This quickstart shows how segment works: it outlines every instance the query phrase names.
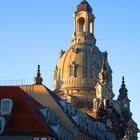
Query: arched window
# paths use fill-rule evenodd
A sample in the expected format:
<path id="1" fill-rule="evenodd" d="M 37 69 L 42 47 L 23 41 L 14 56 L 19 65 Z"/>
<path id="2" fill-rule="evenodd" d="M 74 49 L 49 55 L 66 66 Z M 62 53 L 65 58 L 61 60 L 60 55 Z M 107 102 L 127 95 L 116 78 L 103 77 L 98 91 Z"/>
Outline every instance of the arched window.
<path id="1" fill-rule="evenodd" d="M 70 78 L 71 76 L 76 77 L 76 66 L 75 62 L 71 62 L 73 63 L 68 67 L 70 68 L 69 72 Z"/>
<path id="2" fill-rule="evenodd" d="M 93 33 L 93 23 L 94 22 L 90 21 L 90 33 Z"/>
<path id="3" fill-rule="evenodd" d="M 70 66 L 70 76 L 73 76 L 74 71 L 73 70 L 73 66 Z"/>
<path id="4" fill-rule="evenodd" d="M 78 19 L 78 32 L 85 32 L 85 19 L 82 17 Z"/>

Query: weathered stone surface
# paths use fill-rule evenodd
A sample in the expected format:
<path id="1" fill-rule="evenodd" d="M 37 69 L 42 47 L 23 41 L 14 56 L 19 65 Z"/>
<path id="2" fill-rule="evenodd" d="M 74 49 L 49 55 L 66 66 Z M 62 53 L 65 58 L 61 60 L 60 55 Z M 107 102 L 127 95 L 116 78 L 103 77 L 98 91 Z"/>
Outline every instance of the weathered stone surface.
<path id="1" fill-rule="evenodd" d="M 72 38 L 72 45 L 65 51 L 61 50 L 61 54 L 55 69 L 54 76 L 53 88 L 57 95 L 66 100 L 74 105 L 79 108 L 87 111 L 92 110 L 93 104 L 93 99 L 95 95 L 95 87 L 98 80 L 98 75 L 101 70 L 104 59 L 106 59 L 106 66 L 108 73 L 112 74 L 111 68 L 110 67 L 107 61 L 107 53 L 102 53 L 96 45 L 96 40 L 94 36 L 94 16 L 87 2 L 83 2 L 76 8 L 78 8 L 74 15 L 74 23 L 75 25 L 74 30 L 74 34 Z M 79 12 L 79 7 L 82 8 Z M 88 11 L 83 9 L 88 8 Z"/>

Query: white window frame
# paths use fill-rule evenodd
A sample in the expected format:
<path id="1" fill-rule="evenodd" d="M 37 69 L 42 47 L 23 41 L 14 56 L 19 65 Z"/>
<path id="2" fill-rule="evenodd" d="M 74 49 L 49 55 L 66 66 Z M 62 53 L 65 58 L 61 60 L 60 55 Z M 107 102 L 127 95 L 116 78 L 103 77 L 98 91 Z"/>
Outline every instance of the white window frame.
<path id="1" fill-rule="evenodd" d="M 12 99 L 6 98 L 5 98 L 1 100 L 1 114 L 4 115 L 10 115 L 13 105 L 13 103 Z M 4 102 L 7 101 L 9 102 L 9 107 L 8 111 L 3 111 Z"/>
<path id="2" fill-rule="evenodd" d="M 2 121 L 2 125 L 0 130 L 0 134 L 2 134 L 3 133 L 6 122 L 5 118 L 4 117 L 0 117 L 0 121 Z"/>

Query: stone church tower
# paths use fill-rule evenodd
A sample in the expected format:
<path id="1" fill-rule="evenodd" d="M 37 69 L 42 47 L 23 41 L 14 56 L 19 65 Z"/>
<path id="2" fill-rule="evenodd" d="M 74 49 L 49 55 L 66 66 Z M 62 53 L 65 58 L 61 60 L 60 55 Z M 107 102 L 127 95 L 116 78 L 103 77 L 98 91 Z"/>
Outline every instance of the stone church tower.
<path id="1" fill-rule="evenodd" d="M 108 63 L 107 56 L 107 52 L 101 52 L 97 46 L 96 45 L 96 40 L 94 36 L 94 22 L 95 18 L 92 12 L 92 9 L 88 2 L 84 0 L 77 6 L 77 10 L 74 14 L 74 33 L 72 39 L 72 45 L 65 51 L 61 50 L 60 53 L 60 57 L 56 66 L 55 70 L 53 88 L 57 95 L 66 100 L 74 105 L 83 111 L 89 112 L 92 111 L 93 105 L 93 99 L 95 96 L 95 87 L 98 80 L 98 75 L 100 72 L 102 68 L 103 63 L 105 63 L 108 76 L 108 80 L 110 83 L 110 89 L 112 89 L 112 71 Z"/>

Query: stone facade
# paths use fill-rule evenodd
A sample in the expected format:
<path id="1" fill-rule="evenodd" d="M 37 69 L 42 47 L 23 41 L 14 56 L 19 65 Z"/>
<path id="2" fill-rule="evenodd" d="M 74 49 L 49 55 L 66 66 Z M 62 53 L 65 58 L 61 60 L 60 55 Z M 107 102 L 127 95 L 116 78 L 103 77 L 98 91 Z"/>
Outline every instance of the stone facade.
<path id="1" fill-rule="evenodd" d="M 117 140 L 137 140 L 137 134 L 139 131 L 135 122 L 132 118 L 132 114 L 130 110 L 130 101 L 127 95 L 128 91 L 125 86 L 124 77 L 123 78 L 121 87 L 119 91 L 120 93 L 117 100 L 112 99 L 114 98 L 112 79 L 112 71 L 110 66 L 108 62 L 108 54 L 106 51 L 102 53 L 96 45 L 96 40 L 94 36 L 94 22 L 95 18 L 92 12 L 92 8 L 86 0 L 84 0 L 77 6 L 77 10 L 74 14 L 74 33 L 72 39 L 72 44 L 66 51 L 60 50 L 60 57 L 56 66 L 55 70 L 53 88 L 56 94 L 82 111 L 85 112 L 91 116 L 97 121 L 103 122 L 110 132 L 115 132 Z"/>
<path id="2" fill-rule="evenodd" d="M 92 8 L 90 6 L 87 2 L 82 2 L 81 4 L 77 6 L 77 10 L 74 15 L 74 33 L 72 39 L 72 45 L 65 51 L 61 50 L 60 53 L 60 57 L 56 66 L 55 70 L 53 88 L 57 95 L 58 95 L 62 98 L 68 100 L 66 101 L 70 102 L 78 108 L 84 111 L 89 112 L 92 110 L 93 103 L 93 99 L 95 96 L 95 87 L 98 80 L 98 75 L 101 70 L 103 62 L 106 61 L 106 67 L 109 74 L 110 72 L 110 80 L 111 82 L 111 77 L 112 71 L 108 63 L 107 58 L 107 52 L 101 52 L 97 46 L 96 45 L 96 40 L 94 36 L 94 20 L 95 18 L 92 12 Z"/>

